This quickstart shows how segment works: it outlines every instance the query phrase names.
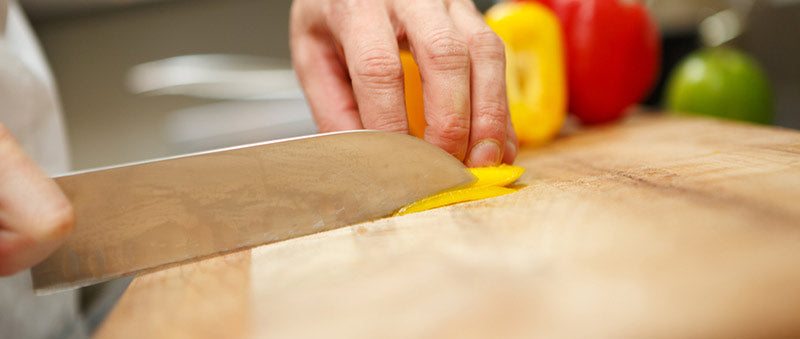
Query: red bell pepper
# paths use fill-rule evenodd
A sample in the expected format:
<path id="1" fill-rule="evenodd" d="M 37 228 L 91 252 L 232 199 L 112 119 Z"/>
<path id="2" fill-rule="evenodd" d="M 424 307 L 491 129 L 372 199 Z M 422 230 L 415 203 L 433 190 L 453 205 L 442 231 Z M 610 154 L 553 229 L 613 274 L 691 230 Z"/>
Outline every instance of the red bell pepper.
<path id="1" fill-rule="evenodd" d="M 566 45 L 569 98 L 569 110 L 584 123 L 591 124 L 608 122 L 620 118 L 627 108 L 643 99 L 648 93 L 656 80 L 659 70 L 661 50 L 660 36 L 657 27 L 642 3 L 637 1 L 615 0 L 534 0 L 546 5 L 555 11 L 562 23 Z"/>

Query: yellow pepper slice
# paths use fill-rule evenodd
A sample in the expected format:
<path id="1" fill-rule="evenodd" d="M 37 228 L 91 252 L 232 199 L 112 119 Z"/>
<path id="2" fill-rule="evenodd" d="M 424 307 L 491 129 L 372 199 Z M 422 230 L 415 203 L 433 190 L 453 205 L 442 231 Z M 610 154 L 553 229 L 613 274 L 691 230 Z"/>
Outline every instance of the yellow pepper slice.
<path id="1" fill-rule="evenodd" d="M 396 216 L 404 215 L 423 211 L 458 203 L 479 200 L 504 195 L 516 192 L 513 188 L 502 187 L 514 182 L 524 173 L 525 169 L 523 167 L 504 165 L 492 167 L 474 168 L 469 170 L 478 178 L 475 182 L 463 188 L 443 192 L 420 200 L 405 206 L 393 214 Z"/>
<path id="2" fill-rule="evenodd" d="M 505 43 L 507 60 L 506 81 L 510 113 L 515 130 L 521 143 L 531 145 L 543 144 L 555 137 L 562 127 L 566 116 L 567 95 L 563 40 L 561 26 L 558 18 L 550 9 L 536 2 L 501 2 L 489 9 L 485 16 L 487 23 Z"/>
<path id="3" fill-rule="evenodd" d="M 525 171 L 525 168 L 503 164 L 502 165 L 491 167 L 471 168 L 470 171 L 477 179 L 475 182 L 468 186 L 469 187 L 506 186 L 517 180 Z"/>

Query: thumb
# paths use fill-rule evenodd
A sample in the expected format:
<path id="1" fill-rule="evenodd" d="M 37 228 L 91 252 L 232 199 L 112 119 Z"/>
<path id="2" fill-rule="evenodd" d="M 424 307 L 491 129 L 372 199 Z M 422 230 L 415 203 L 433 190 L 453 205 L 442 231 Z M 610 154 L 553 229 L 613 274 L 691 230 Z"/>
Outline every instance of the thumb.
<path id="1" fill-rule="evenodd" d="M 45 174 L 24 151 L 5 126 L 0 123 L 0 276 L 10 275 L 33 266 L 54 251 L 64 240 L 75 224 L 75 216 L 71 205 L 54 181 Z"/>

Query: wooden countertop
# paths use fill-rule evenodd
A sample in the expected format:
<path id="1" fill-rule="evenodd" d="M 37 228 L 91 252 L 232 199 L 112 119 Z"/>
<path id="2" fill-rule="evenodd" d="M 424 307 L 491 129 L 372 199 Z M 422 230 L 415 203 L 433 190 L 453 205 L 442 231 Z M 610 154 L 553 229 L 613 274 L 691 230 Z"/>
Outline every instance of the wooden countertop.
<path id="1" fill-rule="evenodd" d="M 522 189 L 516 194 L 400 217 L 382 219 L 329 232 L 237 252 L 136 277 L 96 335 L 100 338 L 324 337 L 329 338 L 671 338 L 800 337 L 800 132 L 705 119 L 647 115 L 634 117 L 622 124 L 574 131 L 541 149 L 523 149 L 516 163 L 528 170 L 518 182 Z"/>

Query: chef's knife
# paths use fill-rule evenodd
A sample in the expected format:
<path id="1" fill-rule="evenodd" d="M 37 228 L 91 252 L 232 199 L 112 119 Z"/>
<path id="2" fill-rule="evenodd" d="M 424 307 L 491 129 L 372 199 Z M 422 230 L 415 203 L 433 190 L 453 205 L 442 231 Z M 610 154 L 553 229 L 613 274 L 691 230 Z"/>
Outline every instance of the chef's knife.
<path id="1" fill-rule="evenodd" d="M 385 216 L 402 206 L 441 191 L 469 183 L 475 179 L 459 161 L 439 148 L 411 136 L 377 131 L 353 131 L 282 140 L 71 174 L 54 178 L 74 205 L 77 217 L 76 229 L 58 250 L 31 270 L 34 289 L 41 294 L 84 286 L 184 261 L 242 248 L 303 236 Z"/>

